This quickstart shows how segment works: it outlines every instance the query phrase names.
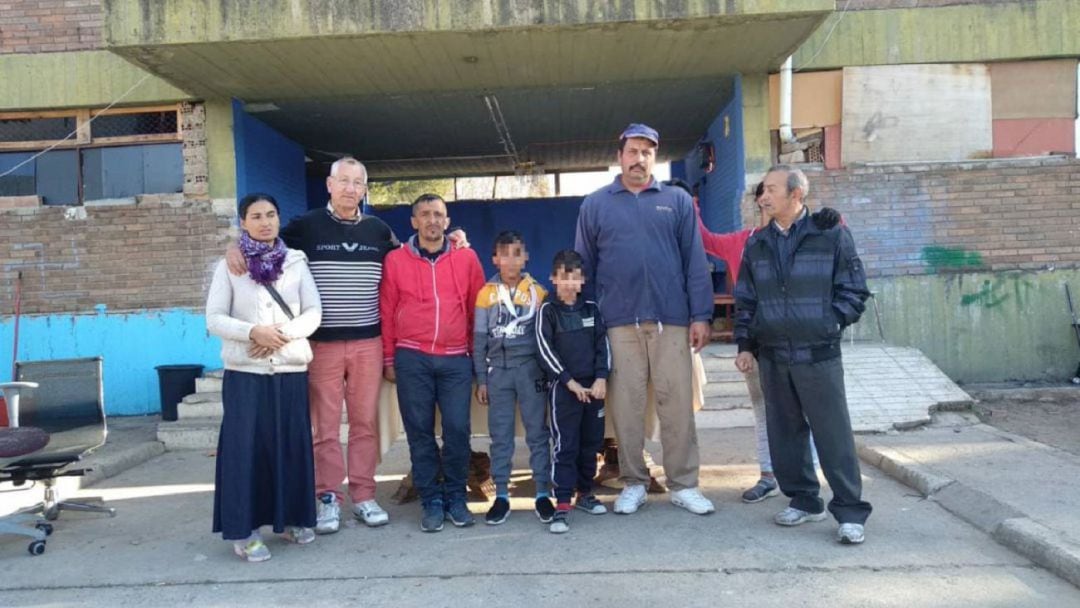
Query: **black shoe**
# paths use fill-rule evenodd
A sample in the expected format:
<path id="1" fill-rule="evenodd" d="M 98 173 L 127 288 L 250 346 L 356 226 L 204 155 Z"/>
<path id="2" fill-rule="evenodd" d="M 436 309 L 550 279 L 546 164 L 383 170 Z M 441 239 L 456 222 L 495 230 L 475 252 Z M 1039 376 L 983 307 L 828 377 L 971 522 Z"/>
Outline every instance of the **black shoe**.
<path id="1" fill-rule="evenodd" d="M 575 503 L 575 507 L 588 513 L 596 515 L 601 515 L 607 513 L 607 509 L 603 503 L 595 497 L 595 495 L 590 494 L 588 495 L 579 495 Z"/>
<path id="2" fill-rule="evenodd" d="M 441 500 L 434 500 L 429 503 L 423 505 L 422 517 L 420 525 L 420 529 L 424 532 L 437 532 L 443 530 L 443 522 L 445 517 L 443 504 Z"/>
<path id="3" fill-rule="evenodd" d="M 536 499 L 535 504 L 535 513 L 542 523 L 550 523 L 555 514 L 556 510 L 549 497 L 541 497 Z"/>
<path id="4" fill-rule="evenodd" d="M 451 521 L 455 527 L 468 527 L 475 524 L 475 519 L 469 510 L 463 498 L 456 500 L 452 500 L 446 509 L 445 513 L 445 517 Z"/>
<path id="5" fill-rule="evenodd" d="M 485 516 L 485 523 L 489 525 L 498 525 L 505 522 L 510 512 L 510 502 L 505 498 L 497 497 L 492 506 L 487 512 Z"/>

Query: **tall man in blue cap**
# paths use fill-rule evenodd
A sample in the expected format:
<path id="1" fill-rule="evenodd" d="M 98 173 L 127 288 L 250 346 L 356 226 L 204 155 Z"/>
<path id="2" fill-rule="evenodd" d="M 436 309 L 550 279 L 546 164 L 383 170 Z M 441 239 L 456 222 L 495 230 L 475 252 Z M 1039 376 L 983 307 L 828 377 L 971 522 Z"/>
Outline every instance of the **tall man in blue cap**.
<path id="1" fill-rule="evenodd" d="M 611 183 L 586 197 L 579 212 L 575 249 L 584 257 L 586 289 L 595 294 L 608 329 L 612 361 L 607 398 L 620 448 L 619 463 L 624 488 L 613 506 L 616 513 L 631 514 L 646 502 L 646 488 L 651 477 L 643 455 L 645 433 L 647 386 L 652 383 L 659 420 L 664 466 L 673 504 L 697 514 L 712 513 L 715 506 L 698 490 L 699 454 L 693 410 L 691 348 L 698 352 L 707 344 L 713 305 L 712 285 L 691 197 L 681 188 L 664 186 L 652 175 L 659 143 L 658 132 L 645 124 L 631 124 L 620 136 L 618 156 L 621 174 Z"/>

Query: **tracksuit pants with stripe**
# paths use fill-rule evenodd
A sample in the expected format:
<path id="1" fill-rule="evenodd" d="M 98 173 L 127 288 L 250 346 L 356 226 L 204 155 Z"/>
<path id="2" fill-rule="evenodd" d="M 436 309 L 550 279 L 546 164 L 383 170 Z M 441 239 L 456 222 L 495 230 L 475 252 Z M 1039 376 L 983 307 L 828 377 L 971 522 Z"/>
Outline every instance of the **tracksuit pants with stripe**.
<path id="1" fill-rule="evenodd" d="M 593 400 L 589 403 L 582 403 L 562 382 L 555 382 L 549 392 L 548 399 L 551 410 L 552 460 L 554 492 L 558 503 L 570 502 L 576 490 L 580 495 L 591 495 L 597 468 L 597 456 L 604 438 L 605 409 L 603 400 Z M 592 385 L 593 379 L 582 379 L 581 384 L 587 388 Z"/>

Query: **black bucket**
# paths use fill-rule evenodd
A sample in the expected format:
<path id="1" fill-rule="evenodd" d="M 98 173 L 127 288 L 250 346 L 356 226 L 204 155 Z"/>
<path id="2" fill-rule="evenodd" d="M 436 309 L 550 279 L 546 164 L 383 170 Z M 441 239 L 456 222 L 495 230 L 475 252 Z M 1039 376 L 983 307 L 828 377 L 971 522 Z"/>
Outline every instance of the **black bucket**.
<path id="1" fill-rule="evenodd" d="M 195 392 L 195 380 L 201 376 L 204 369 L 203 365 L 186 364 L 182 365 L 163 365 L 155 367 L 158 373 L 161 410 L 163 421 L 176 421 L 178 417 L 177 404 L 186 396 Z"/>

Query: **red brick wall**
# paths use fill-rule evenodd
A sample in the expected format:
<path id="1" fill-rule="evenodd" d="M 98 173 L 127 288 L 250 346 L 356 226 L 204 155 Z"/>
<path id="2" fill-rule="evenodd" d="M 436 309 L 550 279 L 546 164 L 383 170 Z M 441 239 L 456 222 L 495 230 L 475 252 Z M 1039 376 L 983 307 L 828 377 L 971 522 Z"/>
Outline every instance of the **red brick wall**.
<path id="1" fill-rule="evenodd" d="M 810 202 L 814 207 L 828 205 L 840 210 L 853 233 L 870 277 L 983 270 L 988 271 L 1080 267 L 1080 160 L 1056 158 L 988 161 L 935 165 L 902 165 L 810 172 Z"/>
<path id="2" fill-rule="evenodd" d="M 0 54 L 11 53 L 31 53 L 96 49 L 102 47 L 102 30 L 104 14 L 101 0 L 0 0 Z"/>
<path id="3" fill-rule="evenodd" d="M 22 270 L 22 309 L 23 313 L 89 312 L 98 304 L 105 304 L 111 311 L 204 306 L 213 263 L 222 256 L 228 238 L 229 218 L 215 214 L 210 202 L 184 202 L 181 195 L 147 195 L 136 205 L 88 207 L 47 207 L 0 210 L 0 316 L 13 313 L 13 288 L 17 270 Z"/>

